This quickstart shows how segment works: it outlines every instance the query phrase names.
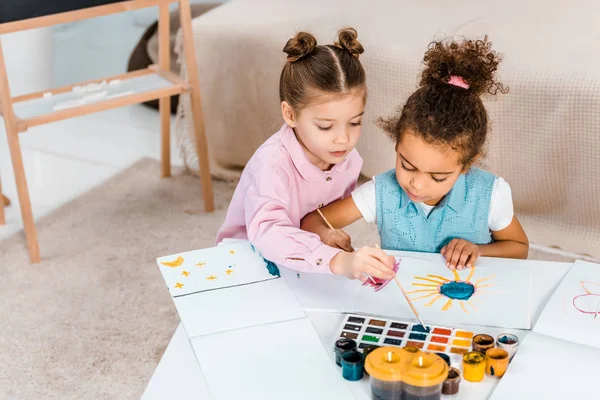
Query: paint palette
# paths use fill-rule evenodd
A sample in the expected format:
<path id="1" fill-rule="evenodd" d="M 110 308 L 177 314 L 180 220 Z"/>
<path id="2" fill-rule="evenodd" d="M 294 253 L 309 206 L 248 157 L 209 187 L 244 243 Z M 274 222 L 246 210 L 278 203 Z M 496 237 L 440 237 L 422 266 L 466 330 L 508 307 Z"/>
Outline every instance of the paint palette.
<path id="1" fill-rule="evenodd" d="M 417 323 L 390 320 L 366 315 L 349 314 L 344 319 L 336 338 L 346 338 L 356 340 L 360 352 L 369 345 L 402 347 L 413 346 L 425 351 L 446 353 L 454 360 L 459 361 L 466 352 L 470 351 L 473 336 L 472 332 L 452 328 L 433 326 L 424 327 Z"/>

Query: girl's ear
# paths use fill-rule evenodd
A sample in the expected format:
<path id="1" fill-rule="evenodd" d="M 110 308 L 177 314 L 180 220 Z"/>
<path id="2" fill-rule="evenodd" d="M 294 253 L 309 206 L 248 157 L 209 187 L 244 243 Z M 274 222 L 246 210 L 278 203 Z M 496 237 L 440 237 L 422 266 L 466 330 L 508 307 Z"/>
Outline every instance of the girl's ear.
<path id="1" fill-rule="evenodd" d="M 465 173 L 480 159 L 481 155 L 479 152 L 469 163 L 464 165 L 462 170 L 461 173 Z"/>
<path id="2" fill-rule="evenodd" d="M 282 116 L 287 125 L 293 128 L 295 128 L 295 119 L 296 117 L 294 112 L 291 106 L 286 101 L 282 101 L 281 104 L 281 108 Z"/>

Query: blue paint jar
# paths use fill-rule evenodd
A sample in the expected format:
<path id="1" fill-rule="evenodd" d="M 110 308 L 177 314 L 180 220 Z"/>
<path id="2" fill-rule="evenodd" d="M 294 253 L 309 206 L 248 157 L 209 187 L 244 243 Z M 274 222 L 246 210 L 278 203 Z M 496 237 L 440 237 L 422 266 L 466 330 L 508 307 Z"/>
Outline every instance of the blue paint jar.
<path id="1" fill-rule="evenodd" d="M 334 347 L 335 357 L 335 361 L 338 366 L 341 366 L 342 355 L 347 352 L 355 351 L 357 347 L 357 343 L 351 339 L 343 338 L 336 341 Z"/>
<path id="2" fill-rule="evenodd" d="M 449 355 L 440 352 L 436 352 L 435 354 L 442 358 L 448 365 L 449 366 L 451 366 L 451 360 L 449 356 Z"/>
<path id="3" fill-rule="evenodd" d="M 363 354 L 357 351 L 350 351 L 352 352 L 347 352 L 342 355 L 341 365 L 342 367 L 342 374 L 343 378 L 349 381 L 358 381 L 362 379 L 364 371 L 364 358 Z"/>

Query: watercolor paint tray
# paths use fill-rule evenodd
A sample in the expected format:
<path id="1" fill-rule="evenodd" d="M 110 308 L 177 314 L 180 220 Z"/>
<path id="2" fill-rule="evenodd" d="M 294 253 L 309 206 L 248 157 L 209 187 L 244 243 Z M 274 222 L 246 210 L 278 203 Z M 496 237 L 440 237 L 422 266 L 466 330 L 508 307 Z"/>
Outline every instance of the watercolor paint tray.
<path id="1" fill-rule="evenodd" d="M 445 353 L 455 362 L 460 363 L 463 354 L 471 350 L 471 344 L 473 336 L 472 332 L 455 328 L 436 326 L 429 326 L 429 333 L 418 323 L 388 319 L 374 316 L 354 314 L 347 314 L 344 319 L 335 338 L 348 338 L 357 341 L 359 352 L 369 345 L 402 347 L 409 346 L 414 346 L 426 351 Z"/>

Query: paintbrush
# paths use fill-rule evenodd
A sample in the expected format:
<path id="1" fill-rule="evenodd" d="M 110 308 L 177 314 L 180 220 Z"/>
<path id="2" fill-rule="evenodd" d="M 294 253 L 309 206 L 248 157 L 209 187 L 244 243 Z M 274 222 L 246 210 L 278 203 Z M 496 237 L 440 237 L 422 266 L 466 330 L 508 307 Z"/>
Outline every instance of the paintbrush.
<path id="1" fill-rule="evenodd" d="M 317 208 L 317 211 L 323 220 L 331 230 L 335 232 L 339 235 L 341 236 L 339 233 L 331 224 L 326 218 L 319 208 Z M 368 278 L 374 283 L 372 284 L 377 284 L 373 278 L 368 274 L 367 273 Z"/>
<path id="2" fill-rule="evenodd" d="M 595 319 L 600 311 L 600 300 L 599 302 L 594 316 L 594 320 Z"/>
<path id="3" fill-rule="evenodd" d="M 394 280 L 398 286 L 407 302 L 418 320 L 422 326 L 426 329 L 427 329 L 427 327 L 424 323 L 412 302 L 407 295 L 399 281 L 398 281 L 396 277 L 393 277 Z M 375 244 L 375 247 L 380 248 L 379 245 Z"/>

